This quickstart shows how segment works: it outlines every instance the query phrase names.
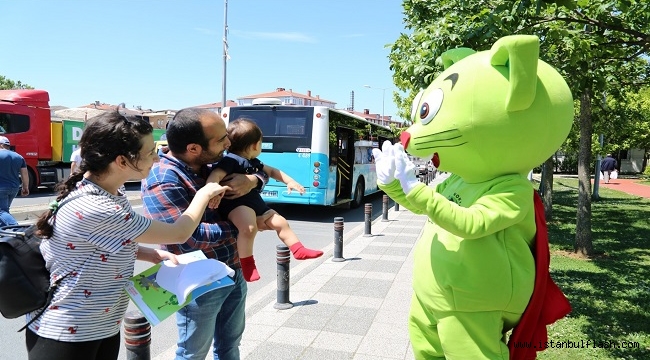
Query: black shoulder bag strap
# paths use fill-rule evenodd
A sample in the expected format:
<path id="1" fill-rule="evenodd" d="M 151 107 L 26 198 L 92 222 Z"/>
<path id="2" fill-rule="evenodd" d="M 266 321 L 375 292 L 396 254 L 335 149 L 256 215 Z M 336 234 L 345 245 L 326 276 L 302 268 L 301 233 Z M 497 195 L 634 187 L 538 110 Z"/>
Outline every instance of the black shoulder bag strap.
<path id="1" fill-rule="evenodd" d="M 48 292 L 46 302 L 37 315 L 33 317 L 25 326 L 18 330 L 19 333 L 24 330 L 36 320 L 41 317 L 44 312 L 50 304 L 53 298 L 54 293 L 60 284 L 64 279 L 72 274 L 72 271 L 58 279 L 48 288 Z M 80 193 L 68 198 L 66 197 L 57 207 L 52 214 L 53 216 L 60 210 L 62 206 L 77 198 L 89 195 L 93 195 L 93 193 L 83 192 Z M 53 219 L 54 225 L 56 221 L 56 218 Z"/>

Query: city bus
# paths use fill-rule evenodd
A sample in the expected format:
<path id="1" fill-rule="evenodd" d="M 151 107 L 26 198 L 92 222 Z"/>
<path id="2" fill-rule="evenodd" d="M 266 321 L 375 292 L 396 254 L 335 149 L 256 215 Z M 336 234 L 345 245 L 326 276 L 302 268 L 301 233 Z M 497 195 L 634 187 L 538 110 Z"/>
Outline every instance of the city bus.
<path id="1" fill-rule="evenodd" d="M 306 188 L 302 196 L 297 191 L 287 192 L 286 184 L 270 179 L 262 193 L 263 199 L 268 203 L 297 204 L 331 206 L 347 204 L 352 208 L 360 207 L 364 196 L 378 192 L 374 160 L 372 156 L 372 149 L 380 146 L 386 140 L 394 141 L 395 137 L 389 128 L 370 122 L 363 118 L 345 111 L 321 106 L 306 106 L 284 105 L 277 99 L 256 99 L 252 105 L 229 107 L 224 108 L 221 115 L 226 123 L 242 117 L 256 122 L 263 133 L 262 153 L 259 157 L 262 162 L 282 170 Z"/>

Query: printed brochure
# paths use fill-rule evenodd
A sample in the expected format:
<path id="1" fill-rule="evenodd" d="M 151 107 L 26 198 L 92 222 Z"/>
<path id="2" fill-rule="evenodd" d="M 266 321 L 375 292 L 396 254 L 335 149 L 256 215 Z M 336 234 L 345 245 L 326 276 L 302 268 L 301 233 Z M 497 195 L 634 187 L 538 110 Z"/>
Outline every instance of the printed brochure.
<path id="1" fill-rule="evenodd" d="M 201 250 L 177 256 L 179 264 L 175 265 L 167 260 L 152 267 L 130 278 L 125 287 L 126 292 L 150 323 L 154 326 L 170 316 L 197 297 L 208 292 L 219 288 L 234 285 L 233 279 L 234 271 L 224 263 L 214 259 L 207 259 Z"/>

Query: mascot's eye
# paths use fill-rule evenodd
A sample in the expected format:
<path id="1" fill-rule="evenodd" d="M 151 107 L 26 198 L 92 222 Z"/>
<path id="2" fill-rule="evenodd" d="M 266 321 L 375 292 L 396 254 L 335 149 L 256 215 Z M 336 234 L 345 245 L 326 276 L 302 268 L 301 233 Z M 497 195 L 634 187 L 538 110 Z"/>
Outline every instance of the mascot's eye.
<path id="1" fill-rule="evenodd" d="M 419 108 L 419 104 L 420 100 L 421 99 L 424 92 L 424 90 L 422 90 L 418 92 L 418 93 L 415 97 L 412 103 L 411 116 L 411 118 L 414 122 L 416 119 L 416 115 L 420 115 L 417 112 Z"/>
<path id="2" fill-rule="evenodd" d="M 421 119 L 426 118 L 429 112 L 429 108 L 428 103 L 425 103 L 421 106 L 420 111 L 420 117 Z"/>
<path id="3" fill-rule="evenodd" d="M 438 88 L 430 92 L 423 96 L 421 100 L 422 104 L 419 108 L 419 118 L 424 126 L 430 122 L 431 122 L 441 108 L 444 96 L 442 89 Z"/>

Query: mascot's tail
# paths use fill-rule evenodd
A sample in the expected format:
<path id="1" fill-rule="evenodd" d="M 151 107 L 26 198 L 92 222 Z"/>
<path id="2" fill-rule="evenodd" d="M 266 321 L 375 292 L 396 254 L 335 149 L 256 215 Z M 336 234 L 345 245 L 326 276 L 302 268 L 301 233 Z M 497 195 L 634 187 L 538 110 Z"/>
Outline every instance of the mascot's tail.
<path id="1" fill-rule="evenodd" d="M 537 351 L 546 350 L 547 334 L 547 325 L 551 324 L 565 316 L 571 311 L 570 303 L 560 289 L 552 280 L 549 273 L 550 257 L 547 226 L 544 213 L 544 206 L 538 193 L 534 190 L 534 206 L 537 230 L 536 234 L 534 255 L 536 266 L 535 284 L 531 298 L 519 323 L 514 329 L 508 343 L 511 360 L 527 360 L 536 358 Z"/>

